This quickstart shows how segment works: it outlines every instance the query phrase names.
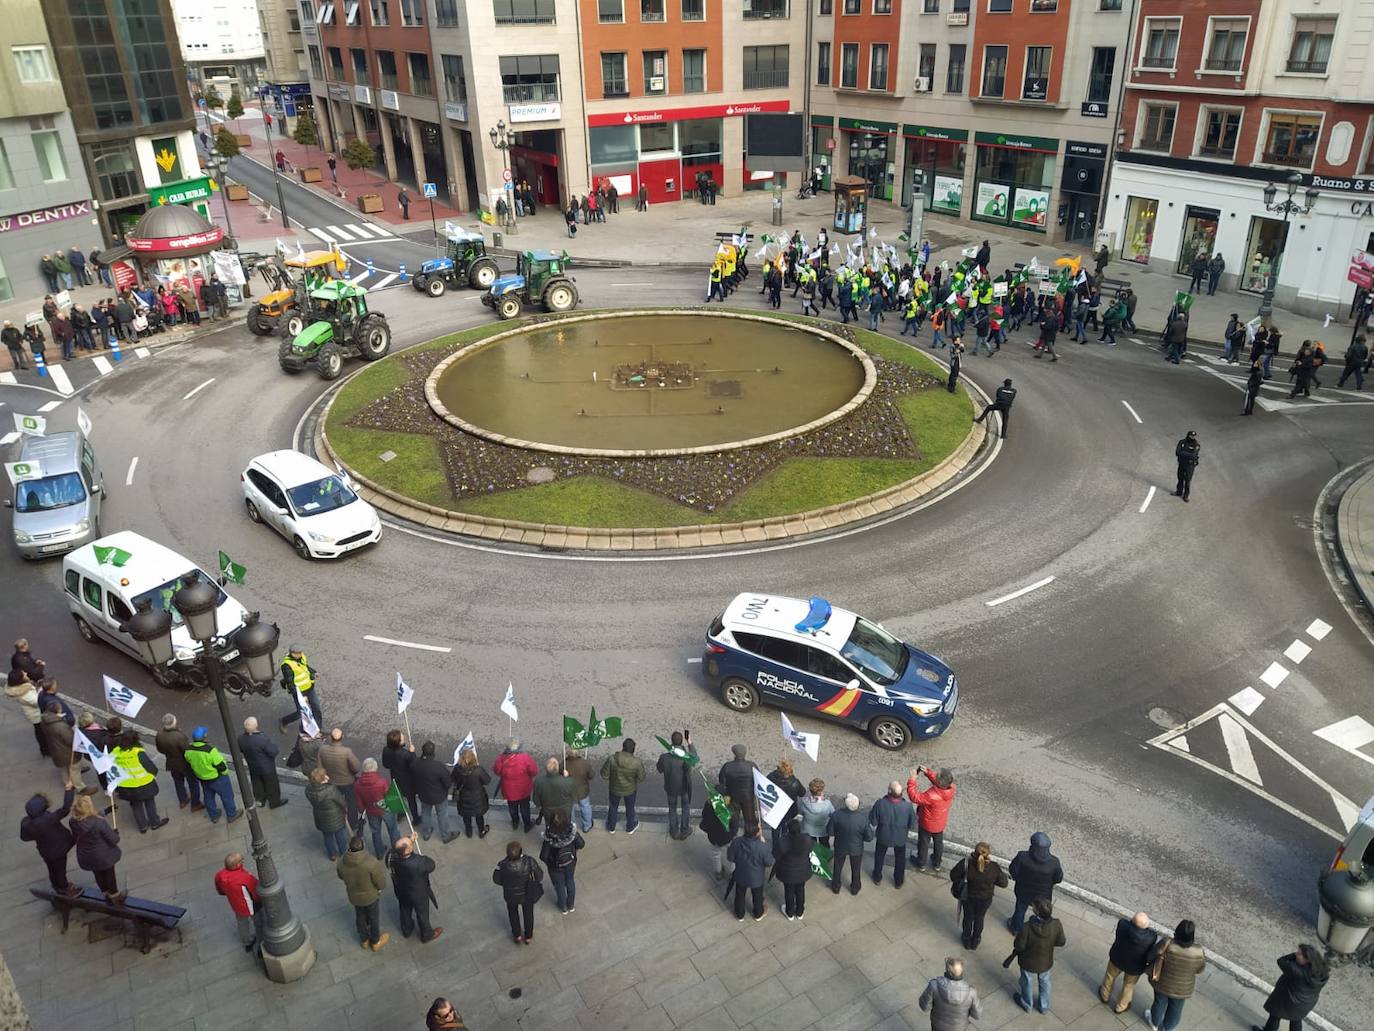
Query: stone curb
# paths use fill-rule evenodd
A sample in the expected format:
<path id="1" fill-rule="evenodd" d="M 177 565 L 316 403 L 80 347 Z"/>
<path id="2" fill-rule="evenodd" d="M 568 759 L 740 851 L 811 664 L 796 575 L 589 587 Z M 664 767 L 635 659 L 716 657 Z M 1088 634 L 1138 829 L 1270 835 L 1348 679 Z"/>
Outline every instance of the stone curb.
<path id="1" fill-rule="evenodd" d="M 1368 504 L 1374 505 L 1374 467 L 1373 460 L 1366 460 L 1370 467 L 1345 488 L 1338 503 L 1336 518 L 1336 542 L 1338 551 L 1357 593 L 1371 613 L 1374 613 L 1374 571 L 1367 567 L 1372 563 L 1358 561 L 1362 557 L 1368 560 L 1374 557 L 1371 553 L 1374 543 L 1367 545 L 1357 540 L 1352 529 L 1353 509 L 1357 497 L 1362 491 L 1369 495 Z"/>

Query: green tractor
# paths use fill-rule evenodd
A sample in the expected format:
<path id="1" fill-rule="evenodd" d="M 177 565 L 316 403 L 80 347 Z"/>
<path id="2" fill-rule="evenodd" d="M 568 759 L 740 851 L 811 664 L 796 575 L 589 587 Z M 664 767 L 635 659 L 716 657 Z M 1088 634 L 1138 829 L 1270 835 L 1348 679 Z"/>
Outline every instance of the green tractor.
<path id="1" fill-rule="evenodd" d="M 487 254 L 484 236 L 446 222 L 445 227 L 447 240 L 446 255 L 425 261 L 413 278 L 413 288 L 434 297 L 441 297 L 448 287 L 468 287 L 481 290 L 488 289 L 499 273 L 496 261 Z"/>
<path id="2" fill-rule="evenodd" d="M 524 305 L 541 304 L 548 312 L 565 312 L 577 307 L 578 294 L 574 279 L 565 272 L 570 257 L 565 251 L 558 255 L 548 251 L 525 251 L 517 259 L 516 272 L 497 277 L 481 299 L 483 304 L 494 309 L 502 319 L 513 319 L 519 315 Z"/>
<path id="3" fill-rule="evenodd" d="M 279 362 L 283 370 L 293 374 L 313 364 L 323 380 L 335 380 L 342 374 L 344 356 L 355 355 L 367 361 L 374 361 L 385 356 L 390 350 L 391 332 L 384 315 L 368 309 L 365 289 L 341 280 L 332 280 L 310 291 L 311 311 L 315 319 L 292 339 L 283 339 L 279 349 Z"/>

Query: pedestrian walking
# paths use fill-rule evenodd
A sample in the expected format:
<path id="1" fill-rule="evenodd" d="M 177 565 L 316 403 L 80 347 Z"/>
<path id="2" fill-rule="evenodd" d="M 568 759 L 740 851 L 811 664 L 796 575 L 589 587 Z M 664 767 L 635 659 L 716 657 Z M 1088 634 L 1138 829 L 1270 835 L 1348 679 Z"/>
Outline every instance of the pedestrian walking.
<path id="1" fill-rule="evenodd" d="M 0 338 L 7 348 L 12 367 L 16 370 L 23 370 L 29 367 L 23 344 L 24 339 L 22 331 L 15 327 L 11 320 L 5 319 L 0 330 Z"/>
<path id="2" fill-rule="evenodd" d="M 649 204 L 649 198 L 647 185 L 641 182 L 637 195 L 637 199 L 636 210 L 643 212 L 647 211 Z"/>
<path id="3" fill-rule="evenodd" d="M 975 988 L 964 980 L 964 961 L 956 957 L 947 957 L 945 961 L 943 976 L 930 980 L 917 1000 L 922 1012 L 931 1012 L 931 1031 L 977 1031 L 974 1022 L 982 1017 L 981 1002 Z"/>
<path id="4" fill-rule="evenodd" d="M 997 412 L 1001 418 L 1001 426 L 1000 437 L 1005 439 L 1011 409 L 1017 393 L 1009 377 L 1003 381 L 1002 386 L 997 389 L 993 400 L 974 421 L 981 423 L 991 412 Z"/>
<path id="5" fill-rule="evenodd" d="M 1364 379 L 1364 370 L 1370 359 L 1370 353 L 1364 336 L 1357 336 L 1346 350 L 1344 357 L 1344 367 L 1342 373 L 1337 382 L 1337 387 L 1342 388 L 1349 377 L 1354 376 L 1356 383 L 1356 391 L 1362 391 Z"/>
<path id="6" fill-rule="evenodd" d="M 413 764 L 415 760 L 414 742 L 408 742 L 402 731 L 397 728 L 388 732 L 386 744 L 382 752 L 381 765 L 387 770 L 406 803 L 413 823 L 421 819 L 413 776 Z"/>
<path id="7" fill-rule="evenodd" d="M 330 783 L 345 796 L 347 821 L 351 827 L 358 825 L 358 809 L 355 797 L 354 786 L 357 775 L 361 770 L 361 765 L 354 751 L 343 743 L 343 730 L 334 727 L 329 733 L 328 738 L 320 747 L 318 757 L 320 764 L 328 774 Z"/>
<path id="8" fill-rule="evenodd" d="M 807 793 L 796 801 L 797 813 L 801 820 L 802 830 L 825 847 L 830 848 L 830 819 L 835 810 L 832 802 L 825 797 L 825 781 L 819 778 L 813 778 L 807 786 Z"/>
<path id="9" fill-rule="evenodd" d="M 662 753 L 657 760 L 656 768 L 663 778 L 664 792 L 667 800 L 669 836 L 676 840 L 685 840 L 691 833 L 690 816 L 692 789 L 692 769 L 697 763 L 698 753 L 690 738 L 690 731 L 672 731 L 670 741 L 671 749 Z"/>
<path id="10" fill-rule="evenodd" d="M 547 824 L 548 818 L 555 812 L 571 813 L 576 787 L 563 772 L 557 756 L 551 756 L 545 760 L 544 770 L 535 780 L 532 786 L 531 801 L 539 810 L 538 820 Z"/>
<path id="11" fill-rule="evenodd" d="M 989 241 L 984 239 L 975 256 L 975 262 L 982 273 L 986 275 L 990 261 L 991 249 Z"/>
<path id="12" fill-rule="evenodd" d="M 223 868 L 217 872 L 213 880 L 216 892 L 225 897 L 235 918 L 240 941 L 246 951 L 251 952 L 257 943 L 261 926 L 261 915 L 259 909 L 258 878 L 244 867 L 244 857 L 239 852 L 231 852 L 225 856 Z"/>
<path id="13" fill-rule="evenodd" d="M 421 746 L 419 759 L 413 764 L 412 773 L 421 810 L 422 819 L 420 832 L 423 840 L 430 840 L 437 820 L 442 843 L 447 844 L 459 836 L 450 826 L 448 807 L 449 794 L 452 783 L 451 773 L 445 765 L 435 758 L 436 747 L 433 741 L 426 741 Z M 394 814 L 391 822 L 394 828 Z"/>
<path id="14" fill-rule="evenodd" d="M 288 800 L 282 799 L 275 757 L 280 753 L 276 742 L 260 731 L 257 718 L 249 716 L 243 722 L 244 731 L 239 738 L 239 748 L 248 769 L 254 800 L 259 807 L 266 806 L 273 809 L 286 805 Z"/>
<path id="15" fill-rule="evenodd" d="M 608 187 L 607 194 L 611 214 L 618 214 L 618 207 L 619 193 L 615 182 L 611 181 Z"/>
<path id="16" fill-rule="evenodd" d="M 278 149 L 274 156 L 276 167 L 279 173 L 285 173 L 286 159 L 284 152 L 280 149 Z"/>
<path id="17" fill-rule="evenodd" d="M 119 833 L 97 814 L 89 796 L 77 797 L 72 806 L 69 826 L 75 845 L 77 863 L 80 868 L 91 873 L 107 901 L 114 905 L 122 905 L 128 894 L 118 890 L 116 867 L 122 855 L 119 845 Z"/>
<path id="18" fill-rule="evenodd" d="M 1302 1031 L 1304 1020 L 1315 1006 L 1329 978 L 1329 965 L 1321 950 L 1311 944 L 1300 944 L 1296 952 L 1278 958 L 1277 962 L 1281 975 L 1264 1004 L 1268 1017 L 1263 1029 L 1253 1024 L 1250 1031 L 1277 1031 L 1280 1021 L 1288 1020 L 1289 1031 Z"/>
<path id="19" fill-rule="evenodd" d="M 490 783 L 491 776 L 479 763 L 474 749 L 463 752 L 452 773 L 453 797 L 458 812 L 463 821 L 465 836 L 471 839 L 475 820 L 479 838 L 484 838 L 490 830 L 484 819 L 489 807 L 486 785 Z"/>
<path id="20" fill-rule="evenodd" d="M 564 213 L 564 217 L 569 238 L 574 238 L 577 231 L 577 206 L 575 200 L 570 203 L 568 208 Z"/>
<path id="21" fill-rule="evenodd" d="M 560 912 L 566 915 L 575 911 L 575 872 L 577 861 L 577 851 L 585 847 L 585 840 L 572 824 L 569 813 L 561 809 L 554 809 L 545 821 L 540 857 L 548 871 Z"/>
<path id="22" fill-rule="evenodd" d="M 498 863 L 492 874 L 493 883 L 501 887 L 515 944 L 532 944 L 534 924 L 533 913 L 534 905 L 543 895 L 542 870 L 536 860 L 524 854 L 522 845 L 517 841 L 510 841 L 506 847 L 505 858 Z"/>
<path id="23" fill-rule="evenodd" d="M 1043 832 L 1035 832 L 1031 837 L 1028 849 L 1020 851 L 1013 859 L 1009 867 L 1009 873 L 1014 883 L 1015 906 L 1012 917 L 1007 922 L 1008 929 L 1014 934 L 1020 931 L 1024 923 L 1025 911 L 1036 899 L 1044 899 L 1052 902 L 1054 886 L 1063 880 L 1062 866 L 1058 858 L 1052 854 L 1050 837 Z"/>
<path id="24" fill-rule="evenodd" d="M 834 809 L 827 823 L 827 834 L 833 841 L 832 867 L 830 888 L 833 894 L 840 894 L 843 878 L 843 871 L 846 859 L 850 867 L 850 895 L 857 895 L 861 889 L 861 869 L 865 842 L 873 840 L 875 834 L 874 827 L 869 823 L 868 814 L 860 811 L 860 803 L 857 796 L 851 793 L 846 795 L 843 809 Z"/>
<path id="25" fill-rule="evenodd" d="M 292 700 L 291 711 L 279 721 L 283 727 L 299 720 L 299 706 L 294 702 L 297 692 L 306 702 L 319 728 L 324 726 L 319 688 L 317 683 L 318 673 L 309 663 L 301 648 L 293 645 L 281 663 L 279 671 L 282 689 Z"/>
<path id="26" fill-rule="evenodd" d="M 1102 1003 L 1110 1005 L 1116 980 L 1120 977 L 1122 984 L 1120 997 L 1113 1009 L 1118 1015 L 1130 1009 L 1135 985 L 1139 978 L 1150 966 L 1158 936 L 1151 928 L 1148 915 L 1139 911 L 1131 920 L 1121 919 L 1117 921 L 1113 943 L 1110 949 L 1106 968 L 1098 993 Z"/>
<path id="27" fill-rule="evenodd" d="M 159 816 L 155 801 L 158 790 L 156 776 L 158 769 L 141 744 L 138 733 L 133 730 L 124 730 L 111 754 L 115 764 L 121 768 L 123 775 L 115 792 L 119 798 L 130 803 L 139 832 L 143 833 L 161 828 L 168 823 L 168 818 Z"/>
<path id="28" fill-rule="evenodd" d="M 444 927 L 431 927 L 429 909 L 431 903 L 437 904 L 430 882 L 430 874 L 437 868 L 433 859 L 415 852 L 412 840 L 405 836 L 397 841 L 389 859 L 394 892 L 399 904 L 399 917 L 402 935 L 407 938 L 416 930 L 421 943 L 431 942 L 442 935 Z"/>
<path id="29" fill-rule="evenodd" d="M 601 777 L 607 781 L 609 796 L 608 812 L 605 825 L 608 834 L 615 834 L 618 810 L 623 801 L 625 810 L 625 827 L 627 834 L 634 834 L 639 824 L 635 808 L 638 785 L 645 780 L 647 774 L 644 762 L 634 755 L 636 743 L 631 737 L 623 741 L 621 751 L 613 753 L 604 761 L 600 771 Z"/>
<path id="30" fill-rule="evenodd" d="M 1241 414 L 1247 416 L 1253 414 L 1253 409 L 1264 379 L 1262 363 L 1258 358 L 1252 364 L 1247 378 L 1245 403 Z"/>
<path id="31" fill-rule="evenodd" d="M 336 875 L 344 884 L 348 901 L 355 909 L 355 928 L 362 948 L 375 952 L 380 951 L 389 940 L 389 933 L 380 932 L 380 897 L 386 886 L 386 873 L 382 861 L 366 852 L 361 835 L 350 840 L 348 847 L 336 863 Z"/>
<path id="32" fill-rule="evenodd" d="M 941 768 L 938 772 L 928 767 L 919 767 L 911 770 L 906 786 L 907 797 L 918 807 L 918 851 L 914 868 L 920 870 L 926 867 L 928 850 L 933 847 L 930 856 L 929 871 L 937 874 L 942 870 L 943 836 L 956 790 L 953 774 L 947 769 Z M 918 791 L 918 775 L 925 777 L 930 785 L 925 791 Z"/>
<path id="33" fill-rule="evenodd" d="M 1017 932 L 1013 945 L 1013 954 L 1019 965 L 1018 989 L 1014 999 L 1026 1013 L 1032 1010 L 1032 977 L 1036 983 L 1034 1006 L 1041 1014 L 1049 1012 L 1051 1006 L 1052 972 L 1055 949 L 1068 943 L 1061 922 L 1052 916 L 1052 903 L 1046 898 L 1038 898 L 1032 905 L 1032 918 Z"/>
<path id="34" fill-rule="evenodd" d="M 404 186 L 398 187 L 397 201 L 402 210 L 403 216 L 403 220 L 409 220 L 409 215 L 410 197 Z"/>
<path id="35" fill-rule="evenodd" d="M 1105 270 L 1110 260 L 1110 252 L 1104 242 L 1094 256 L 1095 270 L 1096 276 L 1099 280 L 1103 278 Z"/>
<path id="36" fill-rule="evenodd" d="M 308 774 L 310 782 L 305 790 L 305 796 L 310 805 L 315 826 L 324 839 L 325 854 L 332 861 L 336 861 L 347 850 L 349 838 L 347 831 L 346 799 L 329 781 L 328 773 L 320 766 Z"/>
<path id="37" fill-rule="evenodd" d="M 1183 312 L 1177 312 L 1168 322 L 1165 331 L 1165 342 L 1167 346 L 1166 360 L 1174 364 L 1181 364 L 1181 358 L 1186 351 L 1189 322 L 1188 315 Z"/>
<path id="38" fill-rule="evenodd" d="M 379 774 L 377 761 L 370 757 L 363 760 L 362 770 L 355 783 L 355 794 L 358 804 L 370 830 L 374 854 L 381 860 L 401 835 L 395 814 L 381 804 L 391 788 L 391 781 Z M 449 778 L 448 770 L 443 767 L 441 791 L 444 801 L 442 808 L 446 810 Z M 385 839 L 381 836 L 384 825 L 387 832 Z"/>
<path id="39" fill-rule="evenodd" d="M 332 182 L 337 184 L 337 160 L 334 155 L 331 154 L 327 159 L 327 166 L 328 166 Z"/>
<path id="40" fill-rule="evenodd" d="M 1229 363 L 1236 363 L 1245 344 L 1246 332 L 1246 326 L 1239 318 L 1238 313 L 1232 313 L 1224 331 L 1224 343 L 1223 358 Z"/>
<path id="41" fill-rule="evenodd" d="M 1058 316 L 1052 307 L 1047 306 L 1041 318 L 1039 338 L 1035 347 L 1034 357 L 1038 359 L 1045 353 L 1051 355 L 1052 362 L 1059 360 L 1055 348 L 1055 342 L 1058 331 Z"/>
<path id="42" fill-rule="evenodd" d="M 1221 277 L 1226 267 L 1224 258 L 1220 252 L 1216 252 L 1212 258 L 1208 261 L 1206 267 L 1208 278 L 1208 286 L 1207 293 L 1210 297 L 1215 294 Z"/>
<path id="43" fill-rule="evenodd" d="M 1201 448 L 1195 431 L 1189 430 L 1176 446 L 1177 472 L 1177 484 L 1173 495 L 1181 498 L 1186 503 L 1189 499 L 1192 478 L 1195 470 L 1200 461 Z"/>
<path id="44" fill-rule="evenodd" d="M 506 802 L 513 830 L 523 825 L 524 832 L 528 832 L 533 825 L 530 809 L 530 798 L 532 791 L 533 780 L 538 774 L 538 766 L 529 754 L 520 751 L 519 739 L 512 739 L 506 748 L 493 764 L 492 772 L 500 779 L 500 792 Z"/>
<path id="45" fill-rule="evenodd" d="M 994 897 L 996 888 L 1008 886 L 1007 874 L 991 857 L 991 848 L 987 842 L 978 842 L 970 856 L 960 860 L 951 871 L 951 892 L 958 901 L 961 924 L 961 941 L 965 949 L 975 952 L 981 943 L 985 917 Z"/>
<path id="46" fill-rule="evenodd" d="M 733 865 L 734 911 L 737 921 L 743 921 L 746 907 L 745 892 L 750 893 L 752 904 L 752 914 L 756 923 L 766 915 L 765 887 L 768 868 L 774 864 L 774 856 L 764 839 L 761 825 L 755 821 L 745 824 L 744 834 L 731 842 L 728 848 L 727 857 Z"/>
<path id="47" fill-rule="evenodd" d="M 75 843 L 72 833 L 62 821 L 69 815 L 76 798 L 75 787 L 69 782 L 64 787 L 63 804 L 54 811 L 47 795 L 40 793 L 34 795 L 25 803 L 25 814 L 20 825 L 20 838 L 24 841 L 33 841 L 47 868 L 51 888 L 55 893 L 68 897 L 81 895 L 82 889 L 72 884 L 67 877 L 67 857 Z"/>
<path id="48" fill-rule="evenodd" d="M 6 695 L 18 703 L 25 718 L 31 724 L 42 758 L 49 758 L 47 741 L 42 726 L 42 713 L 38 706 L 38 694 L 37 687 L 21 669 L 11 669 L 7 674 Z"/>
<path id="49" fill-rule="evenodd" d="M 869 330 L 877 332 L 884 308 L 884 299 L 880 290 L 874 289 L 868 299 L 869 321 Z"/>
<path id="50" fill-rule="evenodd" d="M 904 797 L 901 782 L 893 780 L 889 785 L 886 795 L 876 801 L 870 810 L 869 819 L 875 830 L 874 862 L 872 872 L 872 881 L 876 885 L 881 883 L 886 854 L 890 848 L 893 853 L 893 887 L 900 888 L 904 883 L 909 833 L 917 827 L 917 819 L 915 807 Z"/>
<path id="51" fill-rule="evenodd" d="M 1205 953 L 1195 942 L 1195 926 L 1193 921 L 1185 919 L 1179 922 L 1172 938 L 1159 940 L 1151 958 L 1150 981 L 1154 989 L 1154 999 L 1145 1019 L 1152 1031 L 1174 1031 L 1180 1022 L 1186 1001 L 1194 994 L 1197 976 L 1207 967 Z"/>
<path id="52" fill-rule="evenodd" d="M 949 393 L 955 393 L 961 369 L 961 361 L 964 350 L 961 337 L 956 337 L 951 340 L 949 370 L 946 387 Z"/>
<path id="53" fill-rule="evenodd" d="M 805 887 L 812 875 L 811 856 L 814 843 L 812 837 L 803 830 L 800 819 L 794 816 L 789 819 L 776 858 L 774 875 L 784 886 L 783 916 L 789 921 L 804 919 L 805 907 Z"/>
<path id="54" fill-rule="evenodd" d="M 207 815 L 212 824 L 219 822 L 219 803 L 223 803 L 228 825 L 236 822 L 243 814 L 236 807 L 232 783 L 227 771 L 227 765 L 221 753 L 207 741 L 208 729 L 200 725 L 193 730 L 191 743 L 184 753 L 188 764 L 200 783 Z"/>

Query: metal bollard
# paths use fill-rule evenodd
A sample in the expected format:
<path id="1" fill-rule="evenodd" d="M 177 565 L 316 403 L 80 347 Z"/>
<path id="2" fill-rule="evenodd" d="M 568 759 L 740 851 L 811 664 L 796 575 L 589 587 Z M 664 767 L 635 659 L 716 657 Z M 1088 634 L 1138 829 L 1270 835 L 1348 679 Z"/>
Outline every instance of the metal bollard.
<path id="1" fill-rule="evenodd" d="M 399 271 L 400 281 L 403 285 L 407 283 L 408 279 L 405 262 L 399 263 Z"/>
<path id="2" fill-rule="evenodd" d="M 115 339 L 110 346 L 112 359 L 115 363 L 122 361 L 122 351 L 118 339 Z"/>
<path id="3" fill-rule="evenodd" d="M 35 368 L 40 377 L 47 377 L 46 364 L 41 353 L 33 353 Z"/>
<path id="4" fill-rule="evenodd" d="M 374 270 L 373 263 L 373 259 L 369 258 L 366 263 L 367 273 L 369 277 L 373 274 Z"/>

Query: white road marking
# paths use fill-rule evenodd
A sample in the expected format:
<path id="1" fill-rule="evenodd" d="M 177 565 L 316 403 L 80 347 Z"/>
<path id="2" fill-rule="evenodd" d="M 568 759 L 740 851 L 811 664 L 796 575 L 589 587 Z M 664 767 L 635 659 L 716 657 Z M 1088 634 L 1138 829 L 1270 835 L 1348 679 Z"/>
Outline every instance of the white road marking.
<path id="1" fill-rule="evenodd" d="M 140 347 L 142 346 L 134 348 L 134 354 L 140 358 L 149 358 L 151 351 L 146 347 Z"/>
<path id="2" fill-rule="evenodd" d="M 138 456 L 134 456 L 130 462 L 126 476 L 125 485 L 130 486 L 132 485 L 139 460 Z"/>
<path id="3" fill-rule="evenodd" d="M 654 284 L 641 282 L 634 282 L 630 283 L 611 283 L 610 287 L 630 287 L 643 288 L 650 287 Z"/>
<path id="4" fill-rule="evenodd" d="M 214 377 L 202 383 L 183 396 L 183 401 L 188 400 L 216 381 Z"/>
<path id="5" fill-rule="evenodd" d="M 71 395 L 74 391 L 72 385 L 65 369 L 60 366 L 50 364 L 47 368 L 54 385 L 62 395 Z"/>
<path id="6" fill-rule="evenodd" d="M 362 230 L 366 230 L 378 239 L 396 239 L 396 235 L 390 231 L 374 224 L 368 223 L 351 226 L 355 231 Z"/>
<path id="7" fill-rule="evenodd" d="M 333 242 L 332 238 L 325 232 L 321 229 L 314 227 L 308 227 L 308 231 L 324 242 L 328 243 Z"/>
<path id="8" fill-rule="evenodd" d="M 1179 751 L 1190 754 L 1191 749 L 1185 735 L 1179 735 L 1168 743 Z"/>
<path id="9" fill-rule="evenodd" d="M 1374 742 L 1374 726 L 1360 716 L 1353 716 L 1314 731 L 1315 735 L 1369 763 L 1374 766 L 1374 758 L 1357 750 Z"/>
<path id="10" fill-rule="evenodd" d="M 1248 686 L 1233 696 L 1229 700 L 1238 710 L 1248 716 L 1252 715 L 1257 708 L 1264 702 L 1265 696 Z"/>
<path id="11" fill-rule="evenodd" d="M 449 653 L 453 650 L 448 647 L 437 646 L 405 641 L 370 635 L 364 635 L 364 640 L 403 647 L 442 653 Z"/>
<path id="12" fill-rule="evenodd" d="M 92 360 L 92 362 L 102 376 L 109 374 L 113 368 L 109 360 L 104 356 L 95 356 Z"/>
<path id="13" fill-rule="evenodd" d="M 375 283 L 369 288 L 372 290 L 378 290 L 383 288 L 398 278 L 399 273 L 392 273 Z"/>
<path id="14" fill-rule="evenodd" d="M 355 286 L 370 274 L 370 270 L 365 269 L 360 274 L 347 281 L 351 284 Z"/>
<path id="15" fill-rule="evenodd" d="M 1304 642 L 1299 639 L 1293 641 L 1283 654 L 1287 658 L 1294 664 L 1299 664 L 1311 653 L 1312 648 Z"/>
<path id="16" fill-rule="evenodd" d="M 1053 582 L 1056 578 L 1051 575 L 1007 595 L 984 602 L 987 607 L 994 607 L 1023 596 Z"/>
<path id="17" fill-rule="evenodd" d="M 1233 716 L 1223 712 L 1218 718 L 1231 767 L 1234 772 L 1255 784 L 1262 786 L 1262 781 L 1244 729 Z"/>
<path id="18" fill-rule="evenodd" d="M 46 403 L 39 407 L 38 412 L 42 414 L 45 414 L 52 411 L 60 406 L 63 402 L 59 400 L 55 400 Z"/>
<path id="19" fill-rule="evenodd" d="M 1289 674 L 1288 670 L 1277 662 L 1273 662 L 1260 677 L 1263 682 L 1272 689 L 1277 689 Z"/>
<path id="20" fill-rule="evenodd" d="M 698 664 L 702 662 L 702 657 L 691 657 L 686 660 L 688 664 Z"/>
<path id="21" fill-rule="evenodd" d="M 365 237 L 366 235 L 355 229 L 351 232 L 343 227 L 331 225 L 327 227 L 328 231 L 336 235 L 346 242 L 352 242 L 355 238 L 353 233 L 358 233 L 359 236 Z"/>
<path id="22" fill-rule="evenodd" d="M 1123 399 L 1121 402 L 1138 424 L 1143 424 L 1143 421 L 1131 405 Z"/>
<path id="23" fill-rule="evenodd" d="M 8 385 L 13 385 L 17 383 L 17 379 L 13 372 L 0 372 L 0 383 Z"/>
<path id="24" fill-rule="evenodd" d="M 1156 493 L 1157 487 L 1152 484 L 1147 494 L 1139 509 L 1139 513 L 1144 514 Z"/>
<path id="25" fill-rule="evenodd" d="M 2 436 L 0 439 L 0 447 L 8 446 L 18 439 L 21 434 L 17 431 L 10 431 Z"/>
<path id="26" fill-rule="evenodd" d="M 1333 628 L 1321 619 L 1315 619 L 1308 627 L 1306 631 L 1309 635 L 1318 641 L 1323 640 Z"/>

